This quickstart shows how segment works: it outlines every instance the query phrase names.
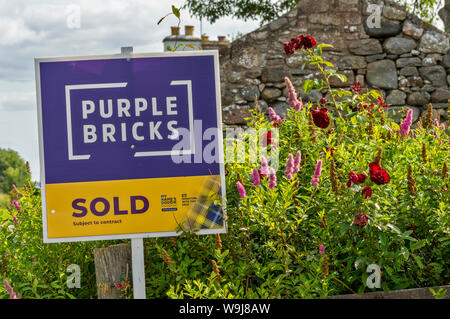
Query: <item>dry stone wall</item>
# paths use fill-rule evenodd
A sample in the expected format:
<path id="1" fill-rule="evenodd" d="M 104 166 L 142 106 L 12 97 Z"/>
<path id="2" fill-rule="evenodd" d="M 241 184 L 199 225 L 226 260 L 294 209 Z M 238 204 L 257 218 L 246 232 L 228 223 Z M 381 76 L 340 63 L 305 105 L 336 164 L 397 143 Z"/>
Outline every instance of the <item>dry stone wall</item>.
<path id="1" fill-rule="evenodd" d="M 315 70 L 310 67 L 302 68 L 301 55 L 297 52 L 293 55 L 287 56 L 284 52 L 283 43 L 300 35 L 311 35 L 320 43 L 333 44 L 333 48 L 324 51 L 325 58 L 335 64 L 341 73 L 347 76 L 347 82 L 343 83 L 335 77 L 331 83 L 332 87 L 341 88 L 350 88 L 357 81 L 364 87 L 378 89 L 384 95 L 391 114 L 401 114 L 399 110 L 408 107 L 413 109 L 414 123 L 431 102 L 434 107 L 434 118 L 438 118 L 441 122 L 448 120 L 448 99 L 450 99 L 450 45 L 448 36 L 438 29 L 409 14 L 394 2 L 387 0 L 300 0 L 299 5 L 291 11 L 272 22 L 234 41 L 228 46 L 220 49 L 222 106 L 224 123 L 231 125 L 245 124 L 244 118 L 250 115 L 249 109 L 253 107 L 256 94 L 261 109 L 266 111 L 270 105 L 279 115 L 287 111 L 287 91 L 284 81 L 285 76 L 289 76 L 298 93 L 305 102 L 318 100 L 329 95 L 326 89 L 321 91 L 313 90 L 306 95 L 300 88 L 304 80 L 320 76 Z M 376 12 L 368 10 L 371 3 L 379 6 L 379 27 L 369 27 L 375 22 Z"/>

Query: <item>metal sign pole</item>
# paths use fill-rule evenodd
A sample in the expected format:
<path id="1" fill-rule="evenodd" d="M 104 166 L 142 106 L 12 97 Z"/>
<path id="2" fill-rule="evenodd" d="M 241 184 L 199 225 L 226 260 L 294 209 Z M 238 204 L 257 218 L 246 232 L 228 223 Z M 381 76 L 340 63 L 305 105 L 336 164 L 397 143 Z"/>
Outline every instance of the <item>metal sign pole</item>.
<path id="1" fill-rule="evenodd" d="M 131 241 L 132 265 L 133 289 L 133 299 L 146 299 L 145 280 L 145 274 L 144 251 L 143 238 L 132 238 Z M 129 62 L 133 51 L 133 47 L 121 47 L 121 53 Z"/>
<path id="2" fill-rule="evenodd" d="M 146 299 L 145 280 L 145 272 L 144 255 L 143 238 L 138 238 L 134 239 L 131 239 L 132 259 L 132 266 L 133 288 L 133 299 Z"/>

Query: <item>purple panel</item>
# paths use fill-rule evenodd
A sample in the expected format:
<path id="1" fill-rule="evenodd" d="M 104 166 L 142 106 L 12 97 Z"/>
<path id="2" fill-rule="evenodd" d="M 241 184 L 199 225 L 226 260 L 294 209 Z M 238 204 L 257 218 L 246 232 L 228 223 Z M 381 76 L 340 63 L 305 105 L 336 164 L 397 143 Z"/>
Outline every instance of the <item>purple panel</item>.
<path id="1" fill-rule="evenodd" d="M 89 60 L 53 62 L 40 62 L 42 113 L 46 183 L 57 183 L 110 180 L 168 177 L 220 174 L 218 161 L 206 163 L 201 155 L 206 145 L 210 144 L 211 140 L 202 141 L 200 137 L 196 138 L 196 154 L 190 156 L 191 163 L 174 163 L 170 155 L 145 157 L 134 157 L 135 152 L 154 151 L 170 151 L 179 140 L 172 140 L 167 137 L 172 133 L 167 125 L 169 121 L 176 121 L 173 127 L 189 128 L 188 95 L 187 85 L 171 85 L 171 81 L 181 81 L 190 80 L 192 84 L 193 110 L 193 120 L 201 120 L 201 127 L 196 128 L 197 133 L 202 133 L 209 128 L 217 128 L 217 121 L 214 55 L 188 56 L 133 58 L 128 62 L 124 59 Z M 72 130 L 73 155 L 90 155 L 90 159 L 76 160 L 69 160 L 66 105 L 66 85 L 117 83 L 127 82 L 125 87 L 85 89 L 71 89 L 70 94 L 70 114 Z M 136 113 L 136 98 L 143 98 L 147 103 L 147 109 Z M 90 114 L 90 102 L 87 102 L 85 119 L 83 115 L 82 101 L 93 101 L 95 108 Z M 119 112 L 118 103 L 121 99 L 126 107 L 126 100 L 130 101 L 130 108 L 122 107 Z M 177 106 L 167 110 L 167 96 Z M 153 138 L 150 133 L 151 122 L 157 128 Z M 153 113 L 153 99 L 155 99 L 156 110 L 163 115 Z M 96 141 L 90 133 L 95 126 Z M 112 136 L 104 140 L 104 132 Z M 135 134 L 139 140 L 133 137 L 133 126 L 135 126 Z M 103 115 L 100 114 L 101 104 L 103 100 Z M 138 100 L 138 106 L 142 107 L 143 100 Z M 167 114 L 171 111 L 178 114 Z"/>

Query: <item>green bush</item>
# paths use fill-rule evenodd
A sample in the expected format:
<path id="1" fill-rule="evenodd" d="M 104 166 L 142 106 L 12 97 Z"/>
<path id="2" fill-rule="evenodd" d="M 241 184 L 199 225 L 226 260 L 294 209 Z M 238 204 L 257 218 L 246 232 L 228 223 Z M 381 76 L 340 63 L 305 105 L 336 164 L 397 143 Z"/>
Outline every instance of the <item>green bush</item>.
<path id="1" fill-rule="evenodd" d="M 0 193 L 6 193 L 10 190 L 12 183 L 19 187 L 21 187 L 26 182 L 27 174 L 27 167 L 25 161 L 19 156 L 17 152 L 9 149 L 7 150 L 0 148 Z"/>
<path id="2" fill-rule="evenodd" d="M 379 92 L 363 90 L 356 84 L 351 90 L 333 90 L 328 83 L 333 76 L 346 80 L 344 76 L 337 74 L 333 65 L 322 58 L 322 45 L 302 51 L 304 62 L 317 67 L 323 76 L 322 80 L 304 81 L 303 90 L 328 88 L 329 98 L 318 103 L 302 105 L 291 88 L 289 100 L 292 105 L 283 119 L 270 110 L 269 119 L 256 108 L 246 123 L 269 144 L 267 148 L 258 146 L 258 150 L 267 152 L 267 159 L 272 167 L 279 157 L 279 168 L 270 176 L 260 176 L 261 163 L 252 163 L 247 153 L 245 163 L 231 162 L 226 163 L 227 213 L 227 233 L 222 235 L 198 235 L 186 232 L 177 237 L 145 239 L 147 298 L 323 298 L 330 295 L 373 291 L 366 285 L 372 274 L 366 270 L 373 263 L 381 268 L 381 289 L 386 290 L 444 285 L 450 283 L 449 258 L 450 253 L 449 218 L 450 206 L 448 186 L 449 130 L 432 122 L 432 106 L 416 129 L 409 128 L 410 111 L 402 115 L 402 126 L 387 116 L 386 107 Z M 92 248 L 114 242 L 99 242 L 43 244 L 40 198 L 39 191 L 29 184 L 14 194 L 16 200 L 20 197 L 19 213 L 13 204 L 0 211 L 2 268 L 1 279 L 5 279 L 25 298 L 96 298 L 95 275 Z M 71 264 L 78 264 L 82 271 L 81 289 L 68 289 L 65 284 L 67 278 L 66 267 Z M 301 161 L 296 163 L 294 157 L 300 151 Z M 272 136 L 261 133 L 272 129 Z M 8 297 L 5 290 L 0 290 L 3 297 Z"/>
<path id="3" fill-rule="evenodd" d="M 15 292 L 21 294 L 22 298 L 95 298 L 97 293 L 93 255 L 93 248 L 113 243 L 112 241 L 98 242 L 43 243 L 41 201 L 40 190 L 35 187 L 35 183 L 29 181 L 26 185 L 16 191 L 12 191 L 17 207 L 12 203 L 6 207 L 0 207 L 0 278 L 2 282 L 0 293 L 0 298 L 9 298 L 2 284 L 5 279 L 11 284 Z M 81 279 L 81 288 L 68 288 L 67 283 L 68 276 L 72 273 L 67 272 L 67 267 L 72 264 L 80 265 Z"/>

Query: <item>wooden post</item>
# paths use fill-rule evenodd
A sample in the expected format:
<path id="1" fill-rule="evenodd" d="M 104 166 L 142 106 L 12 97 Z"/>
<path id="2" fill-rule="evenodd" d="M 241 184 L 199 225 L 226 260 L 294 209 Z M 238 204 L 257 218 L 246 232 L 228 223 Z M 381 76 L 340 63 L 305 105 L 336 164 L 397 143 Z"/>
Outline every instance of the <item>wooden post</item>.
<path id="1" fill-rule="evenodd" d="M 95 269 L 96 273 L 97 289 L 99 299 L 121 299 L 121 291 L 113 285 L 118 283 L 122 280 L 129 280 L 131 276 L 131 249 L 130 244 L 119 244 L 117 245 L 94 249 Z"/>

